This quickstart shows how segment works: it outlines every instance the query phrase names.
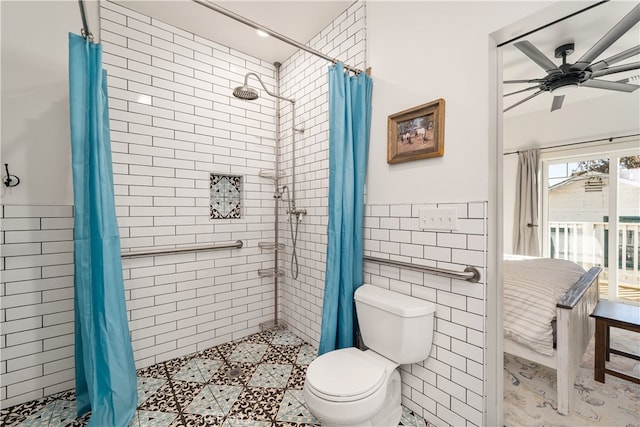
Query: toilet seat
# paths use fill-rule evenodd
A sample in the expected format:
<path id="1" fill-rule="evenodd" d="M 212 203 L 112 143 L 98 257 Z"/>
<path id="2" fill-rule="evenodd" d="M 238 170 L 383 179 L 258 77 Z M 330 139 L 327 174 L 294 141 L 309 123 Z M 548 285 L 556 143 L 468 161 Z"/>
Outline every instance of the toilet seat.
<path id="1" fill-rule="evenodd" d="M 306 384 L 310 392 L 322 399 L 332 402 L 350 402 L 364 399 L 378 391 L 384 385 L 387 374 L 386 366 L 382 363 L 361 350 L 352 347 L 333 351 L 319 357 L 307 368 Z"/>

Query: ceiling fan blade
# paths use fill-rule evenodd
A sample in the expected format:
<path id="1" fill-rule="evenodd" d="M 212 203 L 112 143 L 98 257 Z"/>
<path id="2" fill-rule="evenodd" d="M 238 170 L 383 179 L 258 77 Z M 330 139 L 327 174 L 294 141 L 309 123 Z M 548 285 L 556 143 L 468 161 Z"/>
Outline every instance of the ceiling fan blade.
<path id="1" fill-rule="evenodd" d="M 603 69 L 612 65 L 618 62 L 633 56 L 640 54 L 640 45 L 638 45 L 622 52 L 600 61 L 591 65 L 590 67 L 592 71 L 597 71 Z"/>
<path id="2" fill-rule="evenodd" d="M 606 34 L 581 57 L 573 66 L 580 71 L 586 69 L 591 63 L 594 60 L 607 49 L 617 40 L 636 24 L 640 21 L 640 2 Z"/>
<path id="3" fill-rule="evenodd" d="M 526 40 L 515 43 L 513 45 L 521 51 L 533 61 L 550 74 L 554 72 L 562 72 L 553 61 L 552 61 L 540 51 L 531 43 Z"/>
<path id="4" fill-rule="evenodd" d="M 559 96 L 554 96 L 552 103 L 551 109 L 550 111 L 552 112 L 561 108 L 565 97 L 565 95 L 561 95 Z"/>
<path id="5" fill-rule="evenodd" d="M 536 83 L 544 81 L 544 79 L 529 79 L 527 80 L 507 80 L 502 82 L 506 84 L 519 83 Z"/>
<path id="6" fill-rule="evenodd" d="M 544 92 L 544 91 L 541 90 L 521 100 L 514 104 L 503 110 L 503 112 L 506 112 L 523 103 Z"/>
<path id="7" fill-rule="evenodd" d="M 624 79 L 618 80 L 616 81 L 619 83 L 625 83 L 636 82 L 640 81 L 640 75 L 635 75 L 637 76 L 632 76 Z"/>
<path id="8" fill-rule="evenodd" d="M 535 89 L 537 89 L 540 87 L 538 86 L 533 86 L 531 87 L 513 92 L 509 93 L 503 95 L 504 97 L 516 94 L 521 93 Z"/>
<path id="9" fill-rule="evenodd" d="M 581 84 L 581 86 L 595 88 L 611 90 L 630 93 L 640 88 L 640 86 L 638 85 L 616 82 L 601 80 L 596 80 L 592 79 L 588 80 Z"/>
<path id="10" fill-rule="evenodd" d="M 603 76 L 620 72 L 629 71 L 640 69 L 640 62 L 636 62 L 634 63 L 626 64 L 607 68 L 597 71 L 592 72 L 592 78 L 595 78 Z"/>

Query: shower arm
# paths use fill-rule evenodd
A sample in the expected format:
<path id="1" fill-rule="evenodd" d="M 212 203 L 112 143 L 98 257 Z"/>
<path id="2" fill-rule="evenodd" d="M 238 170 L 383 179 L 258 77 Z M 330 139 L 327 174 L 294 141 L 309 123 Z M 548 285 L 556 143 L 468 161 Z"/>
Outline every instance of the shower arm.
<path id="1" fill-rule="evenodd" d="M 290 99 L 285 97 L 283 97 L 271 92 L 265 85 L 260 77 L 260 76 L 255 73 L 251 72 L 250 72 L 245 75 L 244 80 L 244 86 L 248 86 L 248 80 L 249 76 L 252 76 L 256 78 L 266 93 L 275 98 L 288 101 L 292 103 L 293 104 L 295 104 L 295 100 Z"/>

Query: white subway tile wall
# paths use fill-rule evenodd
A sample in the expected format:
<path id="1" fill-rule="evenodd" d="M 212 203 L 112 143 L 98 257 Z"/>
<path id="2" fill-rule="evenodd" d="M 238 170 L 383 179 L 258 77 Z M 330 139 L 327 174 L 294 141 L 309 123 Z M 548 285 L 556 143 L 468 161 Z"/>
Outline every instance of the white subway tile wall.
<path id="1" fill-rule="evenodd" d="M 483 282 L 476 284 L 398 268 L 365 263 L 365 281 L 392 290 L 434 302 L 438 307 L 433 351 L 429 361 L 402 368 L 403 403 L 436 425 L 482 425 L 483 407 L 484 308 L 485 286 Z M 319 343 L 325 271 L 329 148 L 327 62 L 299 51 L 283 64 L 281 71 L 281 94 L 296 100 L 296 126 L 306 129 L 302 135 L 296 134 L 296 203 L 310 212 L 299 225 L 297 241 L 300 274 L 296 281 L 290 277 L 291 235 L 287 215 L 281 215 L 280 240 L 286 244 L 286 257 L 282 261 L 287 272 L 284 289 L 283 317 L 292 331 L 315 346 Z M 485 278 L 486 238 L 486 203 L 431 204 L 430 207 L 457 208 L 459 216 L 459 230 L 452 232 L 421 231 L 418 226 L 419 208 L 427 205 L 367 205 L 365 212 L 365 254 L 438 267 L 462 270 L 467 264 L 477 267 Z M 359 68 L 365 68 L 366 5 L 357 1 L 328 27 L 307 44 Z M 283 103 L 282 150 L 281 164 L 285 172 L 287 185 L 291 184 L 291 112 L 288 103 Z"/>
<path id="2" fill-rule="evenodd" d="M 328 79 L 328 67 L 332 65 L 325 60 L 302 51 L 298 51 L 282 65 L 280 77 L 282 95 L 296 100 L 296 128 L 304 128 L 304 132 L 295 134 L 296 184 L 296 203 L 298 207 L 307 209 L 307 214 L 298 225 L 297 244 L 297 257 L 299 265 L 299 275 L 296 281 L 291 278 L 291 255 L 292 241 L 290 229 L 289 216 L 285 214 L 286 201 L 284 205 L 279 226 L 280 239 L 286 246 L 281 268 L 285 269 L 284 287 L 283 318 L 293 332 L 308 342 L 317 346 L 319 342 L 324 284 L 328 215 L 329 154 Z M 365 2 L 356 1 L 327 27 L 305 44 L 332 57 L 338 58 L 348 64 L 364 70 L 366 45 L 365 40 Z M 291 104 L 284 101 L 282 115 L 282 134 L 281 167 L 286 176 L 282 183 L 291 187 L 292 150 L 291 133 Z"/>
<path id="3" fill-rule="evenodd" d="M 1 249 L 2 271 L 0 290 L 0 319 L 2 323 L 0 329 L 0 392 L 2 408 L 48 395 L 74 387 L 74 358 L 73 231 L 73 208 L 69 206 L 15 206 L 2 206 L 1 233 Z"/>
<path id="4" fill-rule="evenodd" d="M 428 207 L 456 208 L 458 215 L 458 229 L 453 231 L 438 231 L 420 230 L 418 226 L 419 209 L 428 205 L 365 205 L 364 255 L 460 271 L 468 265 L 477 268 L 482 276 L 480 282 L 474 283 L 367 261 L 365 265 L 364 282 L 433 302 L 437 307 L 433 346 L 430 358 L 423 362 L 401 366 L 403 404 L 436 425 L 481 426 L 483 422 L 484 372 L 484 353 L 486 276 L 487 216 L 487 202 L 433 204 Z"/>
<path id="5" fill-rule="evenodd" d="M 104 47 L 103 62 L 108 74 L 112 154 L 117 212 L 123 251 L 202 244 L 240 239 L 245 245 L 240 249 L 128 259 L 123 260 L 125 295 L 137 368 L 190 353 L 259 331 L 259 324 L 274 318 L 274 279 L 258 277 L 258 269 L 273 266 L 273 254 L 258 247 L 258 241 L 274 241 L 273 181 L 258 177 L 261 169 L 274 169 L 275 102 L 267 97 L 250 103 L 232 98 L 232 89 L 242 83 L 245 72 L 257 72 L 269 86 L 275 85 L 275 66 L 105 1 L 101 1 L 101 37 Z M 2 224 L 1 350 L 0 363 L 2 408 L 73 387 L 73 219 L 71 206 L 4 206 Z M 210 220 L 209 173 L 242 175 L 243 181 L 242 219 Z"/>
<path id="6" fill-rule="evenodd" d="M 186 354 L 257 332 L 261 323 L 272 319 L 274 312 L 274 279 L 258 277 L 258 269 L 273 265 L 273 254 L 260 249 L 257 242 L 274 240 L 273 182 L 259 176 L 260 170 L 274 168 L 274 101 L 266 97 L 249 103 L 232 97 L 232 88 L 241 85 L 246 72 L 257 72 L 269 86 L 275 84 L 274 66 L 107 1 L 101 1 L 101 35 L 104 46 L 104 66 L 109 76 L 110 117 L 116 202 L 123 251 L 242 240 L 244 248 L 204 252 L 125 259 L 123 263 L 126 298 L 136 366 L 141 367 Z M 210 173 L 242 176 L 242 209 L 239 219 L 210 219 Z"/>
<path id="7" fill-rule="evenodd" d="M 274 279 L 258 277 L 258 269 L 273 267 L 274 253 L 258 248 L 259 241 L 274 241 L 274 181 L 260 177 L 260 171 L 275 168 L 275 102 L 267 96 L 251 102 L 237 100 L 230 94 L 248 71 L 257 72 L 271 88 L 275 85 L 275 66 L 106 1 L 101 1 L 101 36 L 104 46 L 104 65 L 108 72 L 111 131 L 116 206 L 123 252 L 242 239 L 242 249 L 123 259 L 126 301 L 136 364 L 140 368 L 257 332 L 260 323 L 274 319 Z M 73 210 L 71 206 L 4 206 L 2 219 L 1 348 L 0 364 L 2 408 L 73 387 Z M 433 352 L 427 361 L 402 368 L 403 404 L 437 425 L 481 425 L 483 413 L 485 282 L 472 283 L 366 262 L 364 280 L 369 283 L 437 303 Z M 296 125 L 305 131 L 296 135 L 296 202 L 308 212 L 299 224 L 297 238 L 299 277 L 292 280 L 290 268 L 292 240 L 285 196 L 280 212 L 279 239 L 287 246 L 278 266 L 286 271 L 279 294 L 280 313 L 292 332 L 314 345 L 319 343 L 325 266 L 329 152 L 327 61 L 299 51 L 281 66 L 281 94 L 296 100 Z M 459 210 L 459 229 L 453 232 L 421 231 L 418 226 L 419 205 L 366 205 L 364 254 L 459 270 L 469 263 L 486 273 L 486 202 L 435 205 Z M 358 0 L 307 45 L 362 69 L 366 66 L 366 4 Z M 209 173 L 242 175 L 243 179 L 242 219 L 214 220 L 209 219 Z M 292 187 L 291 105 L 282 101 L 281 166 L 285 176 L 281 183 Z"/>

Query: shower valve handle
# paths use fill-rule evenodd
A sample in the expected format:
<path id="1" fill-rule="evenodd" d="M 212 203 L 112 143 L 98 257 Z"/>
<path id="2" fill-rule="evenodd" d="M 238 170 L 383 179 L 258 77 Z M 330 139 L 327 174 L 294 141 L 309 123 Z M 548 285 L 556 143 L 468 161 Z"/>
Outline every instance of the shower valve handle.
<path id="1" fill-rule="evenodd" d="M 287 214 L 292 215 L 300 216 L 303 215 L 307 215 L 307 210 L 303 208 L 295 208 L 287 210 Z"/>

